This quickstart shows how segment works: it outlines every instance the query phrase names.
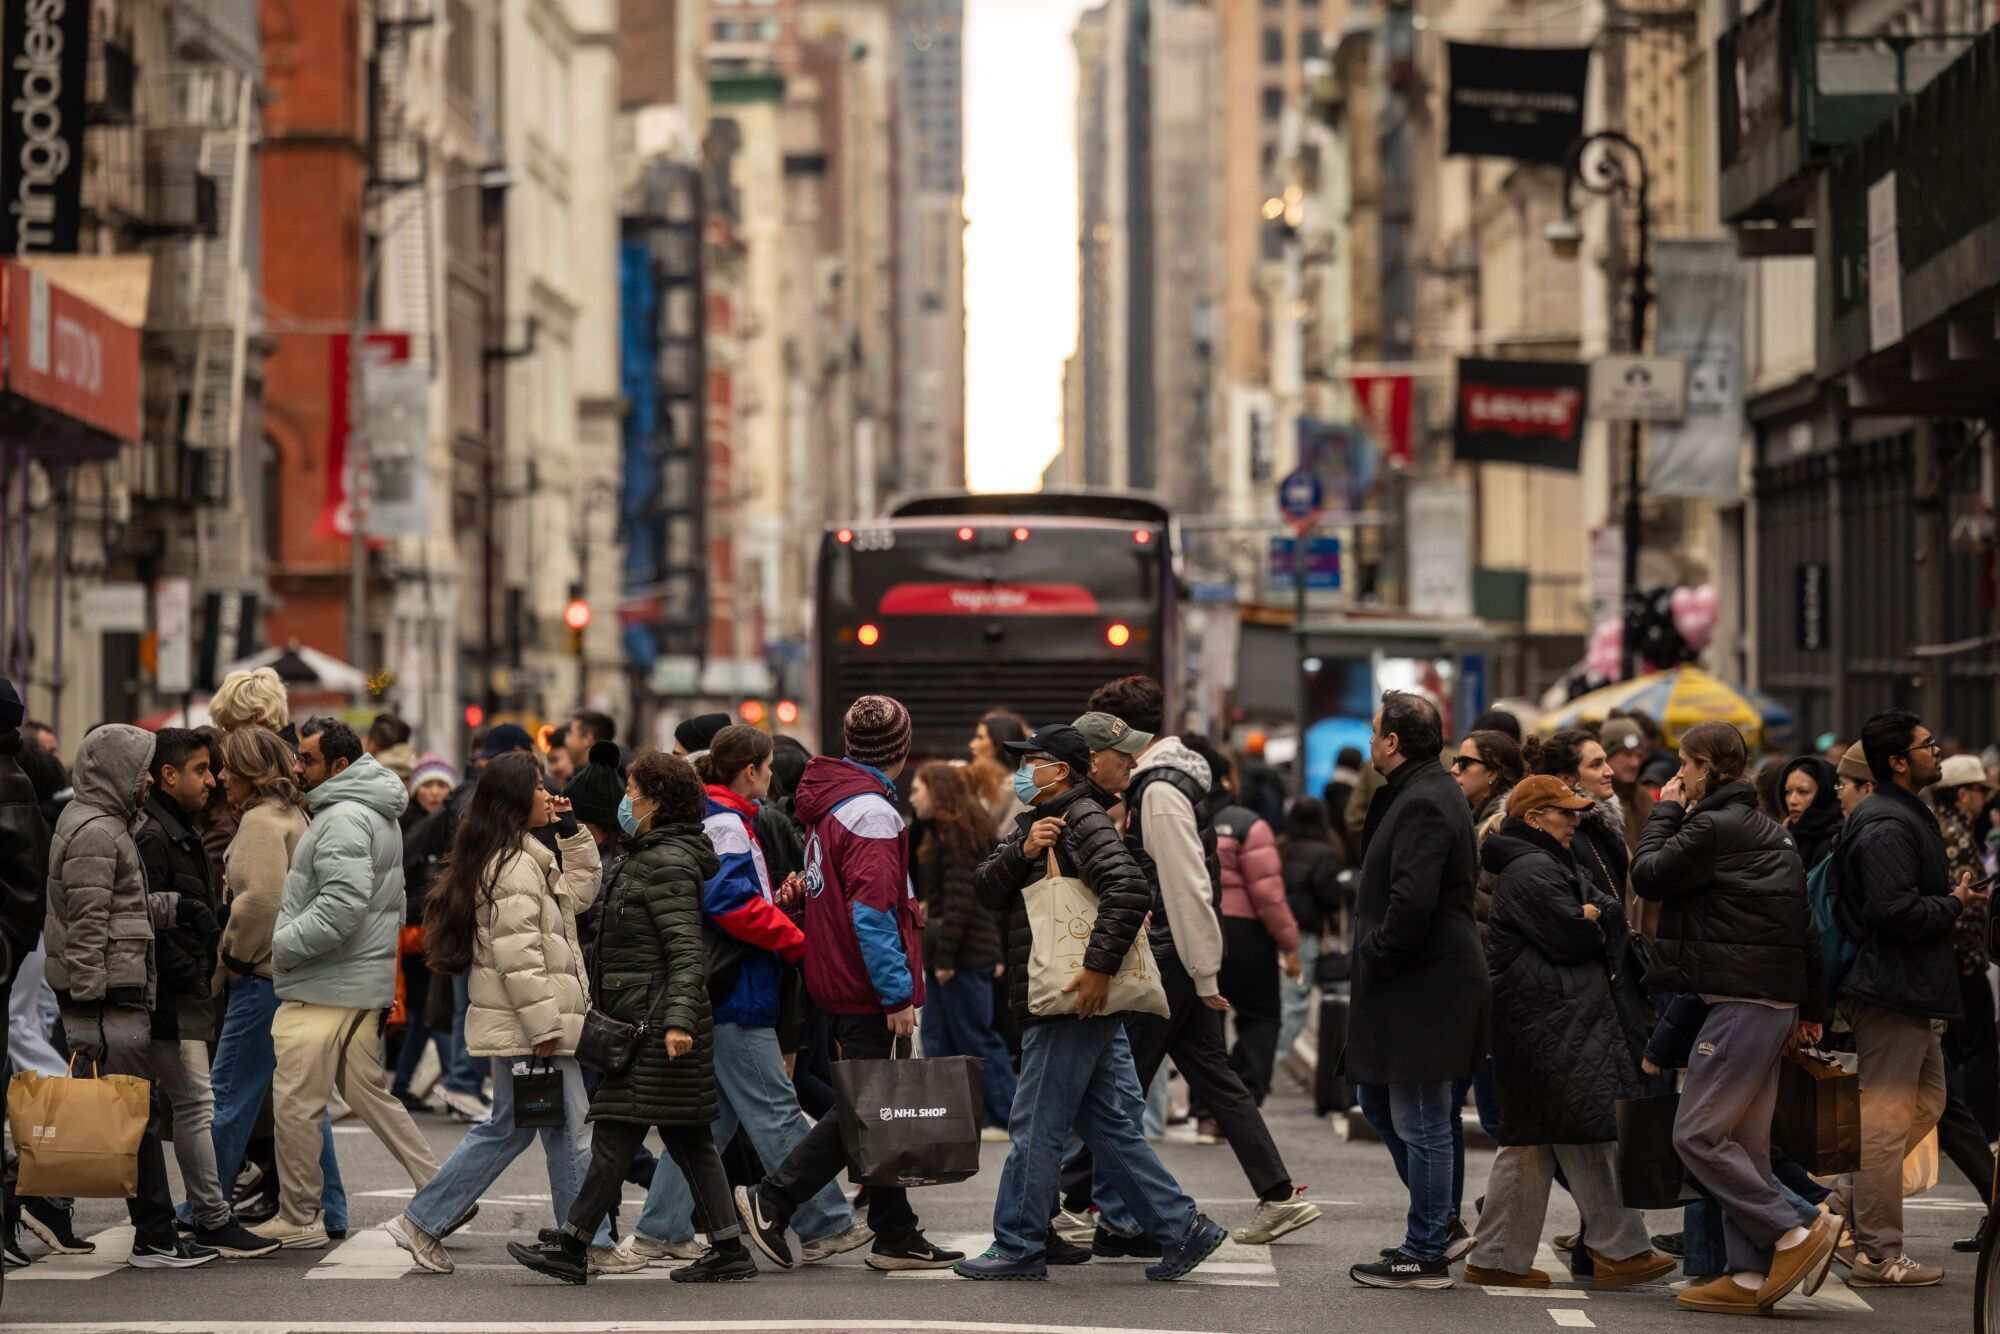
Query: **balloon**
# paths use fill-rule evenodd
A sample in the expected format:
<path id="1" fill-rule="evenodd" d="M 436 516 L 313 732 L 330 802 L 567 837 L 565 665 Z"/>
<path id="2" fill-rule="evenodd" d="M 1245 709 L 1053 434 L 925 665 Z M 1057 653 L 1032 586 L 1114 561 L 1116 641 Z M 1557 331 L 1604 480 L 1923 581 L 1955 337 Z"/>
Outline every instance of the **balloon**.
<path id="1" fill-rule="evenodd" d="M 1697 587 L 1675 589 L 1672 598 L 1672 624 L 1693 654 L 1699 654 L 1712 643 L 1719 616 L 1719 593 L 1712 584 Z"/>
<path id="2" fill-rule="evenodd" d="M 1623 628 L 1617 618 L 1607 618 L 1594 628 L 1587 649 L 1585 664 L 1590 674 L 1609 681 L 1619 679 L 1623 674 Z"/>

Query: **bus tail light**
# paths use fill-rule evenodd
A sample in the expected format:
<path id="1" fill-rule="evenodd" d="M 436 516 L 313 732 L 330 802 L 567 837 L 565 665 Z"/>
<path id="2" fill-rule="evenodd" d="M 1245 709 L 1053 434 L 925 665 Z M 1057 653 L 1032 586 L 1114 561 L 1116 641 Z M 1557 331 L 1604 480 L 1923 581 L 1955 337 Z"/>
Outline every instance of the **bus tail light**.
<path id="1" fill-rule="evenodd" d="M 1152 539 L 1152 534 L 1149 530 L 1140 529 L 1133 532 L 1133 539 L 1135 543 L 1143 546 L 1149 544 Z"/>
<path id="2" fill-rule="evenodd" d="M 843 528 L 837 531 L 835 535 L 837 541 L 841 544 L 852 544 L 855 535 L 851 529 Z"/>
<path id="3" fill-rule="evenodd" d="M 975 536 L 975 530 L 968 526 L 958 528 L 957 533 L 958 540 L 962 542 L 971 542 Z"/>
<path id="4" fill-rule="evenodd" d="M 1023 542 L 1029 539 L 1031 535 L 1030 530 L 1025 527 L 1018 527 L 1013 530 L 1013 539 L 1018 542 Z"/>
<path id="5" fill-rule="evenodd" d="M 856 639 L 862 647 L 873 647 L 880 641 L 881 633 L 876 625 L 870 623 L 861 625 L 856 632 Z"/>
<path id="6" fill-rule="evenodd" d="M 1129 627 L 1122 623 L 1115 623 L 1106 628 L 1106 641 L 1112 648 L 1124 648 L 1131 642 L 1132 633 Z"/>

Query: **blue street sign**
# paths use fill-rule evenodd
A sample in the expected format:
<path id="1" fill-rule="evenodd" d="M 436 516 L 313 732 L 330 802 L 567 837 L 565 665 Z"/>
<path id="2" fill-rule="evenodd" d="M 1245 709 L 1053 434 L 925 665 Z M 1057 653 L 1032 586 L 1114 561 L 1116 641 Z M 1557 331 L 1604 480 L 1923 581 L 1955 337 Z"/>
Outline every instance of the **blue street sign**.
<path id="1" fill-rule="evenodd" d="M 1311 536 L 1307 539 L 1305 583 L 1308 591 L 1338 591 L 1341 587 L 1341 545 L 1338 536 Z M 1276 535 L 1269 540 L 1269 574 L 1273 585 L 1291 586 L 1295 578 L 1294 556 L 1297 539 Z"/>
<path id="2" fill-rule="evenodd" d="M 1324 509 L 1324 487 L 1318 475 L 1301 468 L 1290 473 L 1281 482 L 1278 489 L 1278 497 L 1281 513 L 1293 523 L 1304 523 L 1316 518 Z"/>
<path id="3" fill-rule="evenodd" d="M 1235 581 L 1194 581 L 1189 586 L 1190 601 L 1200 604 L 1234 604 L 1238 599 L 1238 589 Z"/>

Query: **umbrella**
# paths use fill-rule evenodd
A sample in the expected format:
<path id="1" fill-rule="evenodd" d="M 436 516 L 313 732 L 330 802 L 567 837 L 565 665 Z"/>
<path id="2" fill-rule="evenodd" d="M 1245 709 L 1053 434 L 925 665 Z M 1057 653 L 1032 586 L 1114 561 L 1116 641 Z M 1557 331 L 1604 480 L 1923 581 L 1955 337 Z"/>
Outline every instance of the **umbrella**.
<path id="1" fill-rule="evenodd" d="M 193 701 L 185 711 L 179 706 L 138 720 L 135 725 L 150 731 L 157 731 L 165 727 L 196 728 L 212 725 L 207 695 Z"/>
<path id="2" fill-rule="evenodd" d="M 1769 697 L 1755 691 L 1732 685 L 1696 667 L 1684 666 L 1649 674 L 1586 693 L 1542 718 L 1537 729 L 1545 734 L 1586 723 L 1602 722 L 1614 709 L 1644 712 L 1659 722 L 1667 745 L 1677 746 L 1681 734 L 1699 722 L 1718 721 L 1737 725 L 1753 748 L 1787 741 L 1796 725 L 1793 716 Z"/>
<path id="3" fill-rule="evenodd" d="M 359 696 L 366 691 L 366 676 L 362 671 L 325 653 L 290 640 L 284 647 L 268 649 L 229 664 L 221 671 L 224 676 L 233 671 L 272 667 L 288 687 L 302 686 L 326 692 Z"/>

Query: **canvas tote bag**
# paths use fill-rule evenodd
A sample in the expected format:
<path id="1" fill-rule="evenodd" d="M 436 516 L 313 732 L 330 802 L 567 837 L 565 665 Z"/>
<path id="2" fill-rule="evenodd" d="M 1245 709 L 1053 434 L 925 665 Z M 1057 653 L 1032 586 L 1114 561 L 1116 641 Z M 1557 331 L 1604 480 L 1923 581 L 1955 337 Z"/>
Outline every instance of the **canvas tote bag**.
<path id="1" fill-rule="evenodd" d="M 1078 878 L 1063 876 L 1052 848 L 1047 855 L 1046 876 L 1022 890 L 1032 938 L 1028 969 L 1028 1007 L 1032 1015 L 1047 1016 L 1074 1013 L 1076 996 L 1062 992 L 1081 968 L 1098 913 L 1098 897 Z M 1110 984 L 1105 1013 L 1143 1013 L 1166 1017 L 1170 1011 L 1146 932 L 1142 926 Z"/>

